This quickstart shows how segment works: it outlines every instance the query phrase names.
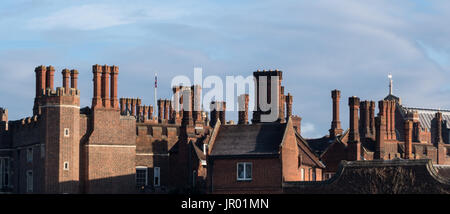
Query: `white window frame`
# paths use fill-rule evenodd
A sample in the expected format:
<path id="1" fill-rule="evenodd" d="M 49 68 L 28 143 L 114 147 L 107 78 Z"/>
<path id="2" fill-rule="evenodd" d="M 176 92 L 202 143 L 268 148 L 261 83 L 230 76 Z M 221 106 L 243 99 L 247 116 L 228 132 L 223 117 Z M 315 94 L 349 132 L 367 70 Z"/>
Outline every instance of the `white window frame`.
<path id="1" fill-rule="evenodd" d="M 252 162 L 238 162 L 236 166 L 237 178 L 238 181 L 252 181 L 253 179 L 253 166 Z M 242 165 L 243 165 L 243 171 L 244 169 L 243 178 L 239 178 L 239 166 Z M 249 178 L 247 178 L 247 174 L 246 169 L 247 167 L 245 166 L 250 165 L 251 167 L 251 177 Z"/>
<path id="2" fill-rule="evenodd" d="M 28 147 L 26 150 L 27 157 L 27 161 L 28 163 L 32 163 L 33 161 L 33 156 L 34 150 L 33 152 L 33 147 Z"/>
<path id="3" fill-rule="evenodd" d="M 27 178 L 26 183 L 27 183 L 26 188 L 27 186 L 26 192 L 28 193 L 32 193 L 33 191 L 33 170 L 28 170 L 26 173 L 26 180 Z M 30 175 L 31 173 L 31 177 Z"/>
<path id="4" fill-rule="evenodd" d="M 160 167 L 154 167 L 153 184 L 155 187 L 159 187 L 161 184 L 161 180 Z M 155 181 L 158 180 L 158 183 Z M 159 179 L 156 179 L 157 178 Z"/>
<path id="5" fill-rule="evenodd" d="M 138 185 L 137 180 L 137 171 L 140 170 L 145 170 L 145 185 L 143 186 L 147 186 L 148 184 L 148 167 L 142 166 L 137 166 L 136 169 L 136 176 L 135 178 L 136 186 Z"/>
<path id="6" fill-rule="evenodd" d="M 305 169 L 303 168 L 301 168 L 300 173 L 300 180 L 303 181 L 305 180 Z"/>
<path id="7" fill-rule="evenodd" d="M 68 169 L 69 171 L 69 166 L 70 168 L 69 163 L 67 160 L 65 163 L 64 161 L 63 168 L 63 169 L 67 171 Z M 67 164 L 67 168 L 66 166 Z"/>
<path id="8" fill-rule="evenodd" d="M 70 129 L 68 128 L 64 128 L 64 137 L 70 137 Z"/>

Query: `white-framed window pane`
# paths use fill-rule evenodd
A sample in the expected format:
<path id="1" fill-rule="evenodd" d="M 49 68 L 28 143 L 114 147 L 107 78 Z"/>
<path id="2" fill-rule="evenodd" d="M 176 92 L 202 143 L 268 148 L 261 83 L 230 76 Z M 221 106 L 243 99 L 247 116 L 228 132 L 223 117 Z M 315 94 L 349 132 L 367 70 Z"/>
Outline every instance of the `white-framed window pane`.
<path id="1" fill-rule="evenodd" d="M 244 164 L 240 163 L 239 162 L 237 168 L 238 178 L 239 180 L 243 180 L 244 178 Z"/>
<path id="2" fill-rule="evenodd" d="M 301 168 L 300 175 L 301 182 L 302 181 L 306 180 L 305 179 L 305 172 L 304 168 Z"/>
<path id="3" fill-rule="evenodd" d="M 252 178 L 252 165 L 251 163 L 247 163 L 246 165 L 245 163 L 245 179 L 247 180 L 251 180 Z"/>
<path id="4" fill-rule="evenodd" d="M 147 184 L 147 169 L 145 168 L 137 168 L 136 171 L 136 185 L 139 186 L 146 186 Z"/>
<path id="5" fill-rule="evenodd" d="M 160 186 L 160 167 L 154 167 L 154 186 Z"/>

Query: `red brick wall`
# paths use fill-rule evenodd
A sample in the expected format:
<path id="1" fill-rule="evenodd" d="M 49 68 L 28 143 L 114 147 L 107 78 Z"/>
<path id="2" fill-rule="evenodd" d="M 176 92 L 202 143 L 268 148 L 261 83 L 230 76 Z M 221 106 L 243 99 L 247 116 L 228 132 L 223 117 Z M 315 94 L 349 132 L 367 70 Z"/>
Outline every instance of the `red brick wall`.
<path id="1" fill-rule="evenodd" d="M 212 167 L 212 193 L 228 194 L 230 193 L 234 194 L 249 193 L 281 193 L 282 176 L 281 167 L 281 160 L 278 158 L 243 158 L 241 159 L 214 159 Z M 252 162 L 252 181 L 237 181 L 237 162 Z"/>

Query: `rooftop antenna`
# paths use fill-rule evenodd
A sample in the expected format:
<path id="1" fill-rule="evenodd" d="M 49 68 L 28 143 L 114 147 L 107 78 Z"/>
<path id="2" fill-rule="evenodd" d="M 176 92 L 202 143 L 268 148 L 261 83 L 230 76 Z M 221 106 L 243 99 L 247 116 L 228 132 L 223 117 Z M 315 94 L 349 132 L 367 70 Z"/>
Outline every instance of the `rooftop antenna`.
<path id="1" fill-rule="evenodd" d="M 389 81 L 389 95 L 392 95 L 393 85 L 392 75 L 390 74 L 388 75 Z"/>

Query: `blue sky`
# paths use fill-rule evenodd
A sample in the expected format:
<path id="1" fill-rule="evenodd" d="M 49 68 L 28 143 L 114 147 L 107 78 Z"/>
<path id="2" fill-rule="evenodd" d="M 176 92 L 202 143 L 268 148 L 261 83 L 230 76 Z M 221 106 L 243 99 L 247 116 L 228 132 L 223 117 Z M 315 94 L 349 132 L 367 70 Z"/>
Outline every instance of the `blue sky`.
<path id="1" fill-rule="evenodd" d="M 405 0 L 394 1 L 380 0 L 354 1 L 349 0 L 331 1 L 318 0 L 312 1 L 293 0 L 277 1 L 117 1 L 67 0 L 63 1 L 37 0 L 3 0 L 0 7 L 0 105 L 9 109 L 10 119 L 15 120 L 32 115 L 34 91 L 34 68 L 39 65 L 52 65 L 56 67 L 55 86 L 61 86 L 61 70 L 65 68 L 80 70 L 80 88 L 82 96 L 82 106 L 89 106 L 92 96 L 92 81 L 91 65 L 96 64 L 119 65 L 119 97 L 141 97 L 144 104 L 153 104 L 153 74 L 158 71 L 159 87 L 158 94 L 162 97 L 170 97 L 170 81 L 176 74 L 192 75 L 193 68 L 199 66 L 203 68 L 204 76 L 247 75 L 258 69 L 280 69 L 284 71 L 285 91 L 294 95 L 294 113 L 303 117 L 302 126 L 305 137 L 317 137 L 327 133 L 331 122 L 331 102 L 330 91 L 336 88 L 342 90 L 341 119 L 344 127 L 348 128 L 348 96 L 358 96 L 363 100 L 380 100 L 388 93 L 387 73 L 392 73 L 394 80 L 394 94 L 402 98 L 403 104 L 408 106 L 450 109 L 450 29 L 447 24 L 450 19 L 450 2 L 442 0 L 433 1 Z M 237 114 L 229 112 L 226 119 L 237 120 Z"/>

